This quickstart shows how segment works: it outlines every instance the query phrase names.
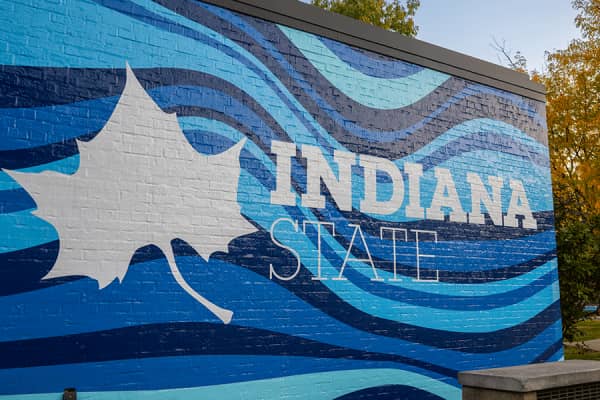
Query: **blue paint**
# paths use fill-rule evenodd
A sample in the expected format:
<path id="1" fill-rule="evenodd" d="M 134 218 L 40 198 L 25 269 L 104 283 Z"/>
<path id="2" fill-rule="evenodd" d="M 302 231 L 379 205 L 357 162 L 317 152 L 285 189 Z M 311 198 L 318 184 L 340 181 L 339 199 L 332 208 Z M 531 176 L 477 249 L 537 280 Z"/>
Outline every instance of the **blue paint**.
<path id="1" fill-rule="evenodd" d="M 0 54 L 0 294 L 0 347 L 6 356 L 0 362 L 0 399 L 56 399 L 64 387 L 77 386 L 81 398 L 274 398 L 284 396 L 315 399 L 404 398 L 458 399 L 456 371 L 562 359 L 555 233 L 543 103 L 340 43 L 192 0 L 67 0 L 56 5 L 37 0 L 0 5 L 6 51 Z M 166 112 L 176 112 L 182 132 L 197 153 L 216 156 L 246 138 L 241 154 L 237 202 L 243 215 L 258 231 L 231 241 L 227 250 L 203 259 L 174 233 L 172 244 L 183 279 L 197 292 L 234 313 L 232 324 L 224 325 L 177 284 L 161 251 L 152 242 L 136 250 L 123 281 L 115 281 L 100 291 L 95 280 L 77 275 L 45 280 L 64 244 L 56 228 L 37 215 L 34 199 L 4 171 L 73 173 L 82 171 L 77 141 L 92 142 L 108 121 L 123 90 L 126 61 L 152 99 Z M 307 191 L 307 161 L 299 153 L 290 161 L 294 205 L 271 204 L 271 193 L 277 186 L 278 160 L 271 150 L 274 140 L 317 147 L 335 174 L 339 172 L 332 153 L 337 150 L 391 160 L 402 172 L 406 161 L 423 165 L 420 206 L 429 207 L 436 184 L 435 167 L 450 170 L 463 210 L 472 212 L 467 172 L 479 174 L 489 192 L 488 175 L 503 178 L 502 213 L 507 214 L 511 196 L 509 180 L 521 181 L 538 229 L 425 220 L 405 215 L 410 182 L 404 173 L 404 200 L 398 211 L 387 215 L 361 213 L 365 174 L 361 167 L 352 167 L 352 210 L 341 211 L 327 189 L 324 209 L 303 207 L 302 195 Z M 319 244 L 314 226 L 298 233 L 285 224 L 270 232 L 277 219 L 335 223 L 335 234 L 323 230 Z M 420 272 L 430 278 L 439 270 L 439 282 L 417 281 L 416 229 L 437 231 L 439 242 L 419 241 L 419 253 L 435 257 L 418 259 Z M 380 237 L 381 228 L 407 229 L 408 241 L 396 242 L 396 282 L 391 239 Z M 270 265 L 282 274 L 292 274 L 297 259 L 273 240 L 289 246 L 303 258 L 297 276 L 287 281 L 270 276 Z M 376 199 L 390 199 L 394 189 L 388 176 L 378 173 Z M 350 224 L 360 224 L 366 245 L 357 240 L 349 251 L 354 229 Z M 366 258 L 370 255 L 383 282 L 372 281 L 374 273 Z M 335 280 L 346 257 L 345 281 Z M 319 247 L 321 275 L 328 280 L 313 280 L 318 273 Z M 120 215 L 114 226 L 134 216 Z"/>

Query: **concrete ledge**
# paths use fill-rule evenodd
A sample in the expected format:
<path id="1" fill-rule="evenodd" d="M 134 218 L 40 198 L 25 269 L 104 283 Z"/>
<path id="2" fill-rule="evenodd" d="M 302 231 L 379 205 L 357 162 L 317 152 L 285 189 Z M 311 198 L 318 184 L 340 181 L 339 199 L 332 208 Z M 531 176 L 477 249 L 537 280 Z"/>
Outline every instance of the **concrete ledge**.
<path id="1" fill-rule="evenodd" d="M 600 361 L 570 360 L 561 362 L 533 364 L 521 366 L 462 372 L 458 373 L 458 380 L 465 387 L 485 389 L 496 391 L 523 393 L 596 382 L 600 382 Z"/>

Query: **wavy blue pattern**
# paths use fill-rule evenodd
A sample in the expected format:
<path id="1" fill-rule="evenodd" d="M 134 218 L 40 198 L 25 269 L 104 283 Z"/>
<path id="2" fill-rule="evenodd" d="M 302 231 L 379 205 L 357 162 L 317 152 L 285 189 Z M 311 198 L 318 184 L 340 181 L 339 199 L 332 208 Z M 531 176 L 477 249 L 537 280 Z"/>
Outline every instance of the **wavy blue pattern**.
<path id="1" fill-rule="evenodd" d="M 262 380 L 250 380 L 246 382 L 190 388 L 155 391 L 123 391 L 89 392 L 80 394 L 82 398 L 88 397 L 101 400 L 106 399 L 125 398 L 133 400 L 160 399 L 166 396 L 173 399 L 182 400 L 204 398 L 208 399 L 215 398 L 226 400 L 250 395 L 262 398 L 295 397 L 304 397 L 317 400 L 330 399 L 365 388 L 399 382 L 410 382 L 410 386 L 424 388 L 429 392 L 448 400 L 459 400 L 461 390 L 440 380 L 436 380 L 412 372 L 392 369 L 378 369 L 366 370 L 356 369 L 323 373 L 307 374 Z M 56 392 L 47 394 L 33 395 L 10 396 L 11 399 L 20 400 L 38 399 L 43 400 L 56 398 Z M 328 382 L 327 389 L 313 383 L 320 381 Z"/>
<path id="2" fill-rule="evenodd" d="M 401 78 L 412 75 L 423 70 L 423 67 L 398 60 L 394 60 L 377 54 L 364 51 L 324 37 L 318 37 L 319 40 L 341 60 L 350 66 L 366 75 L 387 79 Z"/>
<path id="3" fill-rule="evenodd" d="M 206 355 L 204 356 L 185 356 L 152 358 L 146 359 L 71 364 L 56 366 L 44 366 L 27 369 L 23 371 L 18 369 L 8 369 L 0 370 L 0 382 L 6 383 L 0 389 L 0 394 L 20 393 L 21 381 L 37 381 L 36 390 L 41 393 L 59 391 L 77 381 L 86 382 L 77 388 L 79 392 L 110 390 L 153 390 L 183 387 L 204 386 L 219 384 L 223 385 L 246 380 L 268 379 L 301 374 L 309 372 L 316 373 L 355 369 L 377 369 L 381 368 L 400 369 L 436 379 L 442 378 L 442 376 L 409 366 L 391 362 L 363 361 L 306 357 L 222 355 Z M 144 382 L 131 382 L 128 372 L 143 365 Z M 249 372 L 246 365 L 260 365 L 260 369 Z M 200 371 L 203 373 L 181 374 L 183 370 Z M 111 382 L 106 381 L 105 376 L 112 376 Z M 211 364 L 210 370 L 202 367 L 207 364 Z"/>
<path id="4" fill-rule="evenodd" d="M 151 245 L 136 250 L 124 280 L 100 290 L 94 280 L 78 276 L 43 280 L 60 251 L 60 239 L 54 227 L 35 215 L 33 198 L 4 172 L 0 171 L 0 308 L 0 347 L 12 355 L 0 363 L 0 398 L 27 399 L 55 398 L 64 387 L 76 384 L 82 397 L 107 398 L 225 398 L 294 396 L 315 399 L 351 399 L 383 393 L 381 387 L 394 388 L 396 396 L 458 399 L 456 371 L 562 359 L 561 328 L 548 152 L 542 103 L 323 38 L 193 0 L 68 0 L 52 6 L 50 21 L 46 1 L 12 2 L 2 21 L 9 51 L 0 55 L 0 167 L 34 173 L 50 170 L 72 175 L 79 167 L 77 140 L 90 141 L 105 126 L 123 89 L 125 61 L 129 63 L 145 89 L 164 111 L 175 112 L 188 142 L 201 154 L 218 154 L 247 137 L 241 155 L 238 200 L 243 215 L 258 231 L 231 242 L 227 253 L 214 253 L 207 263 L 186 243 L 174 237 L 172 244 L 182 276 L 198 293 L 235 312 L 232 324 L 226 326 L 179 288 L 160 249 Z M 336 175 L 334 149 L 392 160 L 401 171 L 406 162 L 422 164 L 421 206 L 430 205 L 436 184 L 434 167 L 450 169 L 463 209 L 471 213 L 471 196 L 466 171 L 503 178 L 502 210 L 506 215 L 511 196 L 509 180 L 522 181 L 538 229 L 422 220 L 406 216 L 409 180 L 404 174 L 405 197 L 401 209 L 389 215 L 363 214 L 364 172 L 359 166 L 352 169 L 352 210 L 340 211 L 332 194 L 324 190 L 325 208 L 305 208 L 300 200 L 307 187 L 307 161 L 299 155 L 292 160 L 291 182 L 295 205 L 271 205 L 270 194 L 276 187 L 277 159 L 270 149 L 274 140 L 318 147 Z M 306 222 L 335 222 L 335 234 L 325 229 L 319 239 L 313 226 L 297 233 L 285 223 L 273 230 L 273 237 L 297 251 L 302 261 L 297 277 L 289 281 L 270 279 L 269 264 L 285 275 L 293 272 L 295 256 L 271 240 L 270 229 L 279 217 Z M 388 177 L 377 176 L 377 199 L 391 198 L 394 189 Z M 407 242 L 379 237 L 384 227 L 407 229 Z M 415 241 L 413 229 L 436 230 L 439 241 Z M 440 282 L 416 281 L 417 269 L 428 278 L 440 272 Z M 356 223 L 360 223 L 365 242 L 352 240 Z M 31 32 L 51 32 L 32 47 Z M 372 281 L 375 272 L 364 259 L 370 254 L 381 282 Z M 336 280 L 346 256 L 345 281 Z M 417 258 L 417 251 L 433 258 Z M 105 372 L 118 378 L 103 379 Z"/>
<path id="5" fill-rule="evenodd" d="M 448 75 L 431 70 L 425 69 L 405 78 L 386 79 L 371 77 L 366 75 L 344 63 L 333 53 L 327 47 L 323 45 L 315 35 L 282 26 L 278 26 L 284 33 L 299 49 L 310 62 L 338 89 L 357 102 L 369 107 L 386 110 L 400 108 L 416 102 L 433 91 L 448 79 Z M 419 81 L 418 85 L 412 84 L 411 81 Z"/>

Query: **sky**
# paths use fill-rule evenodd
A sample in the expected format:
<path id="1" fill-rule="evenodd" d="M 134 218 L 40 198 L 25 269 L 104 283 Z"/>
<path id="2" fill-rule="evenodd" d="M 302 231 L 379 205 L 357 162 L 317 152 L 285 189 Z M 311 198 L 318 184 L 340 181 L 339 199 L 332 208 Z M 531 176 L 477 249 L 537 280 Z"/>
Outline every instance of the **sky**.
<path id="1" fill-rule="evenodd" d="M 570 0 L 421 0 L 421 5 L 417 12 L 415 20 L 420 29 L 416 38 L 431 43 L 497 64 L 506 65 L 505 60 L 498 59 L 498 52 L 492 48 L 493 39 L 505 44 L 507 49 L 513 52 L 519 51 L 528 59 L 528 69 L 544 70 L 544 52 L 566 48 L 572 39 L 579 37 L 579 31 L 574 24 L 575 11 L 572 9 Z M 308 3 L 310 0 L 300 0 Z"/>
<path id="2" fill-rule="evenodd" d="M 571 40 L 579 36 L 579 31 L 574 24 L 575 11 L 571 7 L 570 0 L 421 0 L 421 5 L 415 17 L 416 24 L 419 26 L 418 39 L 447 48 L 478 58 L 498 64 L 502 64 L 498 57 L 498 52 L 492 48 L 493 38 L 500 42 L 505 41 L 506 47 L 514 52 L 518 50 L 528 59 L 528 68 L 543 71 L 544 63 L 544 52 L 566 48 Z"/>

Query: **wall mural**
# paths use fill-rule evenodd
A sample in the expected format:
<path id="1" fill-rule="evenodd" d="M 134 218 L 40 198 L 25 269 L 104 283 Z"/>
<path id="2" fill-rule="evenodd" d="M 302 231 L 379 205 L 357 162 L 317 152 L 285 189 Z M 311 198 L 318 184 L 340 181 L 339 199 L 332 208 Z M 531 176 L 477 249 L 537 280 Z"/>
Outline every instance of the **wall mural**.
<path id="1" fill-rule="evenodd" d="M 0 308 L 0 399 L 54 399 L 71 386 L 95 399 L 198 398 L 231 399 L 270 398 L 343 399 L 460 399 L 457 371 L 562 359 L 561 329 L 550 176 L 543 103 L 194 0 L 67 0 L 57 3 L 35 0 L 26 3 L 2 1 L 5 52 L 0 53 Z"/>

